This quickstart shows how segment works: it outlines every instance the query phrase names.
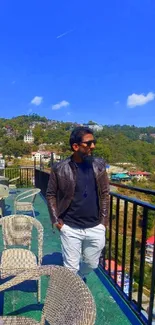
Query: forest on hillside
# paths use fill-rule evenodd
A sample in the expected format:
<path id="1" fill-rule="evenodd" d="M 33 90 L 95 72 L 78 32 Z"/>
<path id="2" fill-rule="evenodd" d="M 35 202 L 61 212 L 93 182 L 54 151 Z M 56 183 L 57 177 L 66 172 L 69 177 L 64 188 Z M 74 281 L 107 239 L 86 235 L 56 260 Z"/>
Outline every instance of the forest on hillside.
<path id="1" fill-rule="evenodd" d="M 9 119 L 0 118 L 0 152 L 4 155 L 15 155 L 15 157 L 21 156 L 26 154 L 27 155 L 31 153 L 31 151 L 37 150 L 40 144 L 46 144 L 46 149 L 48 150 L 55 151 L 65 157 L 65 156 L 70 155 L 69 140 L 70 132 L 78 123 L 48 120 L 46 117 L 41 117 L 35 113 L 30 115 L 25 115 L 16 117 Z M 112 164 L 128 162 L 134 164 L 139 168 L 152 172 L 155 170 L 155 127 L 140 127 L 125 125 L 103 125 L 102 131 L 95 132 L 95 136 L 97 140 L 97 143 L 95 151 L 95 155 L 100 156 L 105 158 L 107 162 Z M 23 138 L 27 131 L 35 122 L 35 125 L 32 130 L 34 138 L 34 144 L 30 144 L 24 143 Z M 87 123 L 90 124 L 91 120 Z"/>

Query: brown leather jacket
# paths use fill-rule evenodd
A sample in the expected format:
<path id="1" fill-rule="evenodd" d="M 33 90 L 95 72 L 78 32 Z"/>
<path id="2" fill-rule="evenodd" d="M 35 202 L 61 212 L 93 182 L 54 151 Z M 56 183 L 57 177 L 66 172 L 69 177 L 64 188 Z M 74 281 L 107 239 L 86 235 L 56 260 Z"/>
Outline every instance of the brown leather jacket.
<path id="1" fill-rule="evenodd" d="M 53 166 L 50 177 L 46 194 L 46 198 L 52 223 L 58 222 L 59 217 L 69 206 L 74 196 L 75 187 L 76 183 L 76 167 L 71 157 L 65 160 L 60 162 Z M 109 217 L 109 212 L 108 214 L 109 206 L 109 182 L 106 171 L 105 164 L 104 160 L 100 158 L 93 158 L 93 168 L 97 186 L 98 191 L 99 203 L 99 209 L 100 221 L 103 225 L 107 226 Z"/>

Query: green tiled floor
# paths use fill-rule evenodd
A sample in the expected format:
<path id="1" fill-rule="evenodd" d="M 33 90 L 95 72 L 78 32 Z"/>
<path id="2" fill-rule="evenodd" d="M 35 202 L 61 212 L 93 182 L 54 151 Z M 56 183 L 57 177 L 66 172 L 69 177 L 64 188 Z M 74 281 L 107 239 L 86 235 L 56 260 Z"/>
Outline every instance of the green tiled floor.
<path id="1" fill-rule="evenodd" d="M 4 300 L 1 293 L 0 298 L 1 313 L 3 312 L 4 315 L 9 314 L 22 315 L 34 318 L 38 320 L 40 319 L 41 311 L 43 304 L 42 304 L 44 299 L 47 285 L 47 279 L 43 277 L 42 282 L 42 301 L 41 305 L 37 305 L 36 284 L 34 281 L 30 281 L 28 284 L 21 286 L 21 290 L 11 290 L 4 293 Z M 96 304 L 97 308 L 97 314 L 96 325 L 102 325 L 121 324 L 126 325 L 130 323 L 117 304 L 109 293 L 100 281 L 96 274 L 93 271 L 88 277 L 87 283 L 95 299 Z M 61 255 L 61 248 L 59 236 L 58 232 L 53 233 L 46 204 L 42 197 L 39 194 L 36 198 L 35 205 L 36 216 L 39 221 L 43 224 L 44 229 L 43 264 L 62 264 Z M 13 203 L 14 195 L 10 195 L 6 202 L 6 215 L 13 213 Z M 32 245 L 32 249 L 36 254 L 37 252 L 35 233 L 34 234 L 34 239 Z M 2 250 L 2 236 L 0 236 L 0 250 Z M 29 288 L 30 292 L 26 292 Z"/>

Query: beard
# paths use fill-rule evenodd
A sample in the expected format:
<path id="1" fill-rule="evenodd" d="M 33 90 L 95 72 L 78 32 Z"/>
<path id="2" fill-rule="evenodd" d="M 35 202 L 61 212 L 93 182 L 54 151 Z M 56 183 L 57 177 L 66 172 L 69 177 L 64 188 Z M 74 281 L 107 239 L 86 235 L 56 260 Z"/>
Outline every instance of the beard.
<path id="1" fill-rule="evenodd" d="M 93 161 L 93 156 L 92 152 L 91 155 L 88 155 L 84 153 L 80 152 L 78 152 L 79 155 L 83 162 L 87 164 L 89 166 L 91 166 Z"/>

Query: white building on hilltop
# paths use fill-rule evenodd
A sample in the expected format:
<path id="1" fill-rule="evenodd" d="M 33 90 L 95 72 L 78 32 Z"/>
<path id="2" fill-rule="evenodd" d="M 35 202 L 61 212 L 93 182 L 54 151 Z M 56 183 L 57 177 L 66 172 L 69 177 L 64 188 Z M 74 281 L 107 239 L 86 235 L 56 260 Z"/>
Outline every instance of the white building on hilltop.
<path id="1" fill-rule="evenodd" d="M 24 137 L 24 142 L 27 143 L 34 143 L 34 138 L 32 132 L 32 130 L 28 130 L 25 136 Z"/>

